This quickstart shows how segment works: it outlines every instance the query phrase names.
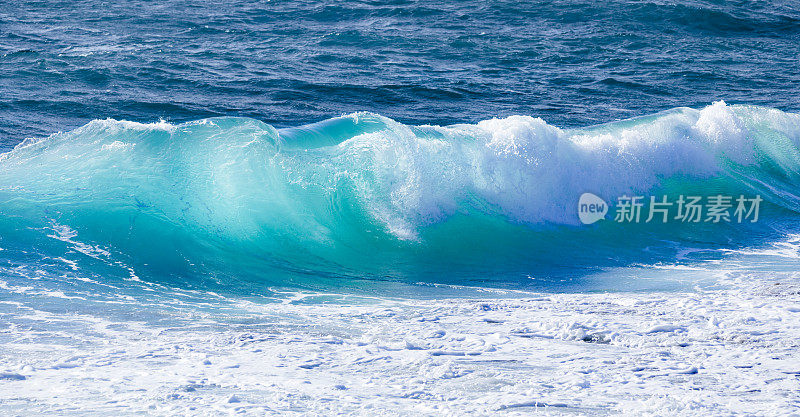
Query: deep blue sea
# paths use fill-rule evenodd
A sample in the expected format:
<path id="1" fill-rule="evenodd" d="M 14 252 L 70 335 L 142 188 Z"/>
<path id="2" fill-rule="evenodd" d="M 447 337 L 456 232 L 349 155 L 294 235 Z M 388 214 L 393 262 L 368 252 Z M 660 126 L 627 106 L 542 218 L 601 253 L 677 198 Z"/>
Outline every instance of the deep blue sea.
<path id="1" fill-rule="evenodd" d="M 250 117 L 278 127 L 297 126 L 359 111 L 373 112 L 406 124 L 450 125 L 513 115 L 538 116 L 558 127 L 578 127 L 644 115 L 681 106 L 702 107 L 714 101 L 767 106 L 787 111 L 797 111 L 800 76 L 800 3 L 793 1 L 567 1 L 533 2 L 499 1 L 158 1 L 8 1 L 0 3 L 0 147 L 7 149 L 27 137 L 71 130 L 95 119 L 182 122 L 217 116 Z"/>
<path id="2" fill-rule="evenodd" d="M 0 257 L 7 274 L 58 276 L 66 271 L 205 287 L 296 286 L 314 288 L 380 282 L 586 289 L 589 278 L 616 268 L 716 260 L 732 251 L 780 242 L 796 230 L 800 193 L 800 5 L 794 1 L 578 1 L 528 2 L 354 1 L 326 2 L 250 1 L 11 1 L 0 3 L 0 152 Z M 577 199 L 588 191 L 613 204 L 621 196 L 729 195 L 764 198 L 759 222 L 617 224 L 610 218 L 591 226 L 578 223 Z"/>

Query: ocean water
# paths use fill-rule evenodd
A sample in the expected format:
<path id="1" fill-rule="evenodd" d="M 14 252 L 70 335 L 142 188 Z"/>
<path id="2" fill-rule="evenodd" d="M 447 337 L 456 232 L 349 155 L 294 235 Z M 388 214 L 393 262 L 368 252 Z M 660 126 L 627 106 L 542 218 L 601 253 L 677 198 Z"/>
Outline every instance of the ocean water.
<path id="1" fill-rule="evenodd" d="M 0 4 L 0 411 L 16 414 L 244 414 L 325 413 L 414 415 L 524 413 L 543 407 L 553 414 L 789 414 L 800 411 L 796 333 L 800 330 L 800 238 L 800 3 L 772 1 L 445 2 L 129 1 L 84 1 L 11 1 Z M 674 211 L 680 196 L 730 196 L 730 220 L 681 222 Z M 577 202 L 587 192 L 609 208 L 604 221 L 582 224 Z M 614 221 L 624 196 L 643 196 L 642 222 Z M 673 201 L 668 222 L 645 222 L 651 197 Z M 760 199 L 759 211 L 736 221 L 737 198 Z"/>
<path id="2" fill-rule="evenodd" d="M 560 129 L 538 118 L 519 116 L 442 127 L 405 125 L 373 113 L 357 113 L 295 128 L 277 129 L 256 119 L 223 117 L 176 124 L 100 120 L 66 133 L 25 141 L 0 158 L 3 257 L 11 269 L 20 264 L 38 270 L 41 259 L 75 259 L 63 267 L 124 279 L 131 277 L 189 288 L 269 293 L 271 287 L 379 291 L 384 283 L 461 285 L 544 290 L 590 290 L 619 288 L 619 282 L 608 278 L 603 288 L 584 279 L 606 269 L 665 263 L 714 260 L 732 250 L 761 247 L 782 240 L 797 226 L 800 116 L 769 108 L 716 103 L 700 110 L 681 108 L 646 117 L 579 129 Z M 610 218 L 590 226 L 579 223 L 578 197 L 587 190 L 613 203 L 622 195 L 760 196 L 759 220 L 708 222 L 708 213 L 698 222 L 620 222 Z"/>
<path id="3" fill-rule="evenodd" d="M 254 118 L 277 127 L 295 127 L 355 112 L 370 111 L 409 125 L 474 123 L 495 117 L 530 114 L 559 127 L 583 127 L 685 106 L 699 108 L 718 100 L 798 111 L 797 98 L 800 11 L 793 1 L 625 1 L 481 2 L 349 1 L 345 2 L 229 1 L 104 2 L 98 1 L 13 1 L 0 4 L 0 145 L 7 149 L 27 137 L 39 137 L 79 127 L 94 119 L 184 122 L 210 117 L 233 116 Z"/>

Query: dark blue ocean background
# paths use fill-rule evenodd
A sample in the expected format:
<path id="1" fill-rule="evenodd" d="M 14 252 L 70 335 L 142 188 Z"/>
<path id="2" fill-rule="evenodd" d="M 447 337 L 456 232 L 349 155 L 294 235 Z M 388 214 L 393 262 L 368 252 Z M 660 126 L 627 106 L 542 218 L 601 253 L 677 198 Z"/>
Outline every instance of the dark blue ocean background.
<path id="1" fill-rule="evenodd" d="M 642 115 L 680 106 L 700 107 L 716 101 L 762 105 L 792 112 L 800 107 L 800 4 L 796 1 L 563 1 L 537 2 L 495 1 L 202 1 L 9 1 L 0 2 L 0 150 L 7 150 L 26 137 L 38 137 L 75 128 L 95 119 L 111 118 L 145 122 L 163 120 L 179 122 L 215 116 L 247 116 L 281 127 L 296 126 L 358 111 L 371 111 L 407 124 L 438 124 L 469 123 L 516 114 L 538 116 L 559 127 L 578 127 Z"/>

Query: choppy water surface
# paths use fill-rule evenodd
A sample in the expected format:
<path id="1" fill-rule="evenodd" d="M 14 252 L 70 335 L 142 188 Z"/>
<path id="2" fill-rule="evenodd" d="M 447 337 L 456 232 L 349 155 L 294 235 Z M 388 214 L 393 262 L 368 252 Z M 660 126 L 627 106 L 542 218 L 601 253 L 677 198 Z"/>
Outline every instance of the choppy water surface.
<path id="1" fill-rule="evenodd" d="M 24 1 L 14 0 L 0 3 L 0 146 L 7 149 L 24 138 L 70 130 L 95 119 L 111 118 L 145 122 L 164 120 L 180 122 L 216 116 L 248 116 L 280 127 L 297 126 L 357 111 L 371 111 L 407 124 L 455 124 L 519 114 L 538 116 L 559 127 L 578 127 L 684 106 L 699 107 L 717 100 L 797 111 L 800 76 L 800 8 L 797 2 L 769 1 L 556 1 L 552 2 L 480 1 L 315 1 L 311 2 L 261 1 Z"/>

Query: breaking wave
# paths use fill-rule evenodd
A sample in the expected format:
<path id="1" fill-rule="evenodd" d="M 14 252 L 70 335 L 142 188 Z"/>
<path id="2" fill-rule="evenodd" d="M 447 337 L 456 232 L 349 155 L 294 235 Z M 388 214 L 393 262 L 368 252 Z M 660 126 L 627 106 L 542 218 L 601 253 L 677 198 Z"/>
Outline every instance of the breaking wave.
<path id="1" fill-rule="evenodd" d="M 131 275 L 196 284 L 265 283 L 271 285 L 314 286 L 329 282 L 376 280 L 426 281 L 456 283 L 493 281 L 510 283 L 528 281 L 530 277 L 580 273 L 602 267 L 673 260 L 688 248 L 716 249 L 757 245 L 777 238 L 793 226 L 800 203 L 800 115 L 763 107 L 731 106 L 719 101 L 703 109 L 679 108 L 649 116 L 579 129 L 561 129 L 538 118 L 523 116 L 486 120 L 474 125 L 408 126 L 376 114 L 358 113 L 295 128 L 279 129 L 250 118 L 215 118 L 180 124 L 96 120 L 73 131 L 25 141 L 0 158 L 0 254 L 10 266 L 32 257 L 59 257 L 68 252 L 83 254 L 88 268 L 120 269 Z M 578 222 L 577 200 L 588 191 L 612 203 L 621 195 L 700 194 L 718 193 L 760 195 L 766 200 L 758 224 L 618 224 L 610 220 L 585 227 Z"/>

